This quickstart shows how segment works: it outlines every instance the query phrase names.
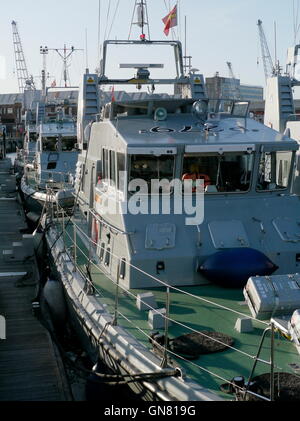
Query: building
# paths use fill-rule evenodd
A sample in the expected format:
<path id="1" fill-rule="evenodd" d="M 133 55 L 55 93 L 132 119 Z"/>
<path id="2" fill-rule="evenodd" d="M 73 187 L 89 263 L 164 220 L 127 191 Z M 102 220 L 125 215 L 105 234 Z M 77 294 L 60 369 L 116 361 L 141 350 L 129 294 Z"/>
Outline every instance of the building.
<path id="1" fill-rule="evenodd" d="M 221 78 L 217 72 L 214 77 L 206 78 L 206 85 L 208 97 L 214 99 L 232 99 L 234 95 L 234 91 L 238 91 L 240 95 L 240 99 L 246 101 L 253 101 L 257 102 L 259 101 L 263 101 L 264 95 L 264 91 L 263 87 L 250 85 L 241 84 L 239 79 L 233 79 L 222 77 Z"/>
<path id="2" fill-rule="evenodd" d="M 0 94 L 0 124 L 6 128 L 6 134 L 8 138 L 13 137 L 19 137 L 23 134 L 22 127 L 22 118 L 23 98 L 23 94 Z"/>
<path id="3" fill-rule="evenodd" d="M 259 86 L 241 84 L 240 87 L 241 99 L 247 101 L 254 102 L 263 101 L 264 97 L 264 88 Z"/>
<path id="4" fill-rule="evenodd" d="M 28 102 L 28 97 L 27 93 L 23 94 L 17 94 L 0 94 L 0 125 L 6 127 L 6 132 L 7 138 L 19 138 L 23 136 L 24 130 L 24 102 Z M 78 91 L 70 90 L 66 90 L 64 91 L 57 91 L 49 92 L 48 97 L 51 102 L 56 103 L 61 103 L 63 104 L 67 115 L 76 117 L 77 113 Z M 35 91 L 35 101 L 40 100 L 41 98 L 41 91 Z"/>
<path id="5" fill-rule="evenodd" d="M 262 123 L 264 123 L 265 108 L 265 102 L 263 99 L 262 101 L 254 102 L 250 103 L 250 111 L 253 115 L 256 120 Z M 296 99 L 294 100 L 295 114 L 300 115 L 300 99 Z"/>

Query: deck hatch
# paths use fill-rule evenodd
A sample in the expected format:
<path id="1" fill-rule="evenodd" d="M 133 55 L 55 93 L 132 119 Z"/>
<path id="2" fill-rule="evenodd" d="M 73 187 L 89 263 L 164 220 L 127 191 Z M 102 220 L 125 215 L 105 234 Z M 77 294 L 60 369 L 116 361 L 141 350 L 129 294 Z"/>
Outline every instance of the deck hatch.
<path id="1" fill-rule="evenodd" d="M 249 240 L 243 224 L 241 221 L 235 220 L 229 221 L 213 221 L 208 224 L 209 230 L 213 244 L 216 249 L 226 249 L 235 248 L 250 247 Z"/>
<path id="2" fill-rule="evenodd" d="M 300 220 L 297 220 L 286 217 L 284 218 L 279 217 L 275 219 L 274 219 L 272 223 L 282 240 L 286 242 L 300 242 Z"/>
<path id="3" fill-rule="evenodd" d="M 151 250 L 157 250 L 170 249 L 175 247 L 176 241 L 176 226 L 173 224 L 152 224 L 147 226 L 146 233 L 146 241 L 145 248 Z"/>

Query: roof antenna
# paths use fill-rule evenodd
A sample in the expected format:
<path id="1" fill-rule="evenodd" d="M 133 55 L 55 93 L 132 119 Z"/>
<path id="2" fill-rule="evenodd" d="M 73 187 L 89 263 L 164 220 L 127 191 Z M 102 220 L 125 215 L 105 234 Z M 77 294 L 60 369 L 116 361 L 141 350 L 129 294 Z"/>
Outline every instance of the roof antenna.
<path id="1" fill-rule="evenodd" d="M 188 55 L 187 54 L 187 16 L 185 16 L 185 33 L 184 52 L 184 58 L 183 56 L 184 62 L 184 66 L 185 74 L 190 74 L 191 71 L 193 66 L 192 65 L 192 56 Z"/>
<path id="2" fill-rule="evenodd" d="M 100 63 L 101 53 L 101 0 L 99 0 L 98 9 L 98 35 L 97 52 L 97 65 L 98 67 Z"/>
<path id="3" fill-rule="evenodd" d="M 89 70 L 89 64 L 88 47 L 88 30 L 86 27 L 85 34 L 85 45 L 86 61 L 86 73 L 90 72 L 89 71 L 88 68 Z"/>
<path id="4" fill-rule="evenodd" d="M 295 5 L 295 0 L 293 0 L 293 12 L 294 36 L 294 43 L 296 46 L 297 42 L 297 38 L 299 31 L 300 27 L 299 20 L 299 0 L 297 0 L 297 9 Z"/>
<path id="5" fill-rule="evenodd" d="M 280 75 L 281 73 L 280 63 L 277 56 L 277 25 L 275 20 L 274 24 L 274 28 L 275 44 L 275 75 Z"/>
<path id="6" fill-rule="evenodd" d="M 148 40 L 150 40 L 150 28 L 148 15 L 147 0 L 135 0 L 134 10 L 133 13 L 128 40 L 130 40 L 133 26 L 136 25 L 140 27 L 141 29 L 140 41 L 146 41 L 145 27 L 149 28 L 148 29 Z M 134 20 L 136 15 L 136 23 Z"/>
<path id="7" fill-rule="evenodd" d="M 274 54 L 275 60 L 275 65 L 277 65 L 277 30 L 276 21 L 274 21 L 274 40 L 275 52 L 274 50 L 275 56 Z"/>

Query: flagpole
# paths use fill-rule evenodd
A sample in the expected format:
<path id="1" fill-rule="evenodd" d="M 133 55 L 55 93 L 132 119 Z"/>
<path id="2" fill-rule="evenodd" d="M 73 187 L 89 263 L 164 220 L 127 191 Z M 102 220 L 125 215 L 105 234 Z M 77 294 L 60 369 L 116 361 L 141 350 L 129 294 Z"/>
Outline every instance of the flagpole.
<path id="1" fill-rule="evenodd" d="M 171 29 L 172 33 L 172 37 L 173 41 L 174 41 L 176 37 L 175 30 L 174 28 Z M 175 6 L 177 9 L 178 12 L 178 1 Z M 169 9 L 171 10 L 170 0 L 169 1 Z"/>

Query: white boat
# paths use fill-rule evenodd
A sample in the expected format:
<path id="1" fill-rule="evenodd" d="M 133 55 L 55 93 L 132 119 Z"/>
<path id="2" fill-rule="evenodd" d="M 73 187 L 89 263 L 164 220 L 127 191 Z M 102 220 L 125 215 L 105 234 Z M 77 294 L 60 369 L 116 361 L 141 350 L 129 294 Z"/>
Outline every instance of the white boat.
<path id="1" fill-rule="evenodd" d="M 103 361 L 115 376 L 114 381 L 127 382 L 141 399 L 169 401 L 272 400 L 299 399 L 299 329 L 300 285 L 299 278 L 299 198 L 291 193 L 293 170 L 298 143 L 249 118 L 249 102 L 207 100 L 203 76 L 195 73 L 184 75 L 181 43 L 176 41 L 150 41 L 143 36 L 140 41 L 108 41 L 104 42 L 101 74 L 84 74 L 79 103 L 78 141 L 81 152 L 77 164 L 75 213 L 71 218 L 61 213 L 44 219 L 45 235 L 53 271 L 64 290 L 70 318 L 95 366 L 95 376 L 105 382 L 113 379 L 101 374 L 97 362 Z M 168 48 L 174 51 L 176 73 L 174 78 L 159 77 L 155 72 L 163 71 L 162 63 L 125 63 L 119 67 L 136 73 L 128 77 L 108 77 L 106 64 L 111 47 L 125 47 L 149 53 L 154 49 Z M 106 92 L 106 86 L 138 87 L 134 92 L 122 91 Z M 173 84 L 174 94 L 156 94 L 154 89 Z M 148 92 L 140 92 L 143 86 L 149 87 Z"/>

